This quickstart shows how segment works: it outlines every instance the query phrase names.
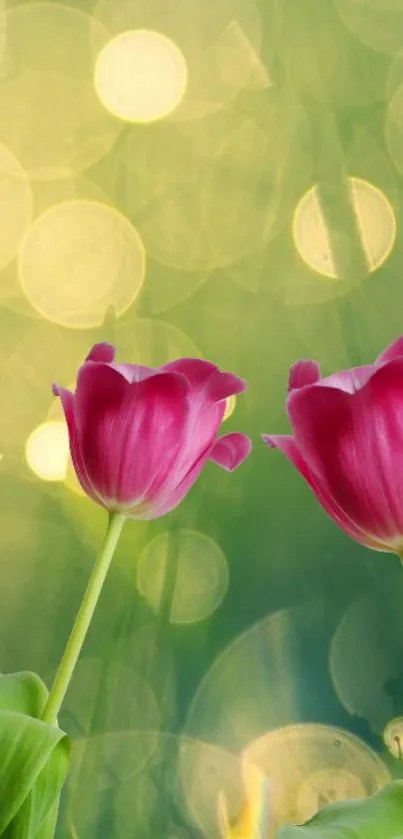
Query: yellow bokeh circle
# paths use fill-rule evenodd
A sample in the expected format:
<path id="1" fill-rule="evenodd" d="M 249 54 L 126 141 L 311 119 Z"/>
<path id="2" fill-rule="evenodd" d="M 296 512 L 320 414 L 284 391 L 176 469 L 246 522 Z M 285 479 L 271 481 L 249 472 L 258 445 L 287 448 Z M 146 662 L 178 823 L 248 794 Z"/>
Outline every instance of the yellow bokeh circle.
<path id="1" fill-rule="evenodd" d="M 9 149 L 13 152 L 31 177 L 51 176 L 52 169 L 57 178 L 62 171 L 73 172 L 85 170 L 99 160 L 109 151 L 122 129 L 122 124 L 102 107 L 92 84 L 94 60 L 110 36 L 108 29 L 91 15 L 58 3 L 32 2 L 20 4 L 3 13 L 0 29 L 6 33 L 0 80 L 0 136 Z"/>
<path id="2" fill-rule="evenodd" d="M 50 481 L 62 481 L 66 478 L 69 455 L 69 441 L 66 423 L 61 421 L 44 422 L 33 430 L 26 443 L 25 450 L 25 456 L 28 466 L 35 475 L 43 480 Z"/>
<path id="3" fill-rule="evenodd" d="M 173 535 L 168 532 L 154 538 L 147 546 L 140 558 L 137 569 L 137 584 L 140 591 L 153 608 L 158 612 L 168 595 L 170 609 L 169 616 L 171 623 L 193 623 L 204 619 L 214 612 L 224 598 L 228 585 L 228 566 L 226 558 L 217 544 L 209 537 L 202 533 L 184 529 Z"/>
<path id="4" fill-rule="evenodd" d="M 350 203 L 354 212 L 356 227 L 368 272 L 372 272 L 381 266 L 388 257 L 394 245 L 396 234 L 396 219 L 391 205 L 384 193 L 372 184 L 362 179 L 351 177 L 348 181 Z M 335 280 L 341 276 L 332 244 L 332 229 L 328 224 L 323 209 L 319 187 L 316 185 L 304 194 L 295 211 L 293 222 L 293 239 L 300 258 L 314 271 Z"/>
<path id="5" fill-rule="evenodd" d="M 365 783 L 360 778 L 343 768 L 336 768 L 330 767 L 311 773 L 303 783 L 297 794 L 297 808 L 301 822 L 305 822 L 312 818 L 322 807 L 342 800 L 357 799 L 362 799 L 366 797 Z"/>
<path id="6" fill-rule="evenodd" d="M 273 827 L 285 823 L 300 824 L 308 820 L 324 807 L 337 801 L 364 798 L 376 792 L 390 780 L 389 772 L 380 757 L 359 738 L 338 727 L 319 724 L 294 724 L 269 731 L 249 744 L 244 753 L 245 757 L 253 763 L 270 779 L 272 787 Z"/>
<path id="7" fill-rule="evenodd" d="M 188 74 L 185 58 L 180 50 L 172 40 L 156 31 L 138 29 L 123 32 L 106 44 L 98 56 L 95 68 L 95 88 L 100 99 L 105 108 L 117 117 L 128 122 L 152 122 L 168 115 L 176 108 L 182 99 L 186 90 Z"/>
<path id="8" fill-rule="evenodd" d="M 385 744 L 390 752 L 396 759 L 403 759 L 403 717 L 397 717 L 390 721 L 383 732 L 383 739 Z"/>
<path id="9" fill-rule="evenodd" d="M 30 303 L 43 316 L 65 327 L 86 328 L 101 325 L 109 307 L 113 305 L 118 316 L 129 307 L 140 291 L 145 274 L 145 254 L 143 244 L 136 230 L 126 218 L 112 207 L 93 201 L 68 201 L 56 205 L 39 216 L 28 230 L 19 248 L 18 259 L 19 281 Z"/>
<path id="10" fill-rule="evenodd" d="M 8 264 L 14 256 L 22 238 L 31 222 L 32 212 L 32 193 L 27 175 L 17 159 L 6 146 L 0 143 L 0 271 Z"/>

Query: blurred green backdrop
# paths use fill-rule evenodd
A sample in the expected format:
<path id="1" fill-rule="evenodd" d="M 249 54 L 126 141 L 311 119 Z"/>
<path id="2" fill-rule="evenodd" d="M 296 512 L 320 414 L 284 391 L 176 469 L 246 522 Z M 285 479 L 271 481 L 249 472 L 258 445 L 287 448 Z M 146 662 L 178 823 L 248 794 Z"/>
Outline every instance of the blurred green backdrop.
<path id="1" fill-rule="evenodd" d="M 0 1 L 0 332 L 2 410 L 0 414 L 0 670 L 36 669 L 50 685 L 106 526 L 106 515 L 81 494 L 68 461 L 67 437 L 59 406 L 50 393 L 53 380 L 68 387 L 92 344 L 102 339 L 116 343 L 120 359 L 155 366 L 182 355 L 200 355 L 248 379 L 248 393 L 227 405 L 226 430 L 242 430 L 254 438 L 253 456 L 232 476 L 209 465 L 177 511 L 156 522 L 127 524 L 59 722 L 74 739 L 73 766 L 60 811 L 59 839 L 184 839 L 194 837 L 256 839 L 266 796 L 272 813 L 263 835 L 270 838 L 282 821 L 302 822 L 330 800 L 368 795 L 402 772 L 400 738 L 403 732 L 403 575 L 397 558 L 364 550 L 338 531 L 286 460 L 260 443 L 260 432 L 286 432 L 285 399 L 288 367 L 299 358 L 318 358 L 325 373 L 370 361 L 403 330 L 401 199 L 403 159 L 403 0 L 73 0 L 67 4 Z M 245 800 L 257 811 L 247 835 L 230 833 L 223 815 L 236 822 Z M 244 772 L 250 761 L 259 773 Z"/>

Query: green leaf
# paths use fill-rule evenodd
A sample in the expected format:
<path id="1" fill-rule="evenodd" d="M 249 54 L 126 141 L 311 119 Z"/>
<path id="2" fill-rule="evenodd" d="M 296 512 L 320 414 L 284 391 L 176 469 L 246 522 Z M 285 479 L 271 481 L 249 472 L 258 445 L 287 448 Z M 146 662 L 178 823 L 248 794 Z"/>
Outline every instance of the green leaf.
<path id="1" fill-rule="evenodd" d="M 277 833 L 277 839 L 399 839 L 403 834 L 403 781 L 396 781 L 387 785 L 379 792 L 368 798 L 360 800 L 338 802 L 325 808 L 318 813 L 306 824 L 302 826 L 282 826 Z"/>
<path id="2" fill-rule="evenodd" d="M 0 674 L 0 711 L 7 710 L 13 710 L 40 719 L 47 700 L 48 694 L 47 688 L 37 674 L 29 672 L 22 672 L 13 674 Z"/>
<path id="3" fill-rule="evenodd" d="M 41 837 L 53 837 L 57 814 L 58 798 L 68 771 L 70 752 L 69 743 L 67 737 L 63 737 L 52 752 L 49 759 L 45 764 L 36 781 L 24 801 L 21 807 L 2 835 L 4 839 L 41 839 Z M 53 817 L 54 822 L 52 831 L 52 810 L 56 807 Z"/>
<path id="4" fill-rule="evenodd" d="M 47 816 L 43 822 L 35 836 L 35 839 L 53 839 L 55 832 L 56 824 L 58 815 L 59 803 L 59 796 L 55 801 L 50 810 Z"/>
<path id="5" fill-rule="evenodd" d="M 60 729 L 50 726 L 39 720 L 11 711 L 0 711 L 0 836 L 4 835 L 5 830 L 24 804 L 23 812 L 25 819 L 30 819 L 35 827 L 39 826 L 47 814 L 59 792 L 66 776 L 69 762 L 69 747 L 67 737 Z M 32 789 L 32 793 L 26 803 L 27 796 Z"/>
<path id="6" fill-rule="evenodd" d="M 42 713 L 47 696 L 47 689 L 37 675 L 28 673 L 0 677 L 0 836 L 9 839 L 41 839 L 41 830 L 45 839 L 51 838 L 51 808 L 55 807 L 68 770 L 70 750 L 68 738 L 58 727 L 48 725 L 38 718 Z"/>

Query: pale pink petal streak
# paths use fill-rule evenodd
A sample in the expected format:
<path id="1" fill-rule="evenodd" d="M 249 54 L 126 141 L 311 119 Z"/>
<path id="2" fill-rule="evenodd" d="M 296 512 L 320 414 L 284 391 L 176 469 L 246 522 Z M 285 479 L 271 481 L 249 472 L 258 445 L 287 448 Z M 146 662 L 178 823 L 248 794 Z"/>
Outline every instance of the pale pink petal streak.
<path id="1" fill-rule="evenodd" d="M 354 393 L 362 387 L 369 379 L 376 369 L 374 365 L 363 365 L 358 367 L 332 374 L 326 377 L 321 378 L 317 385 L 324 387 L 331 387 L 350 393 Z"/>
<path id="2" fill-rule="evenodd" d="M 122 363 L 112 362 L 109 366 L 121 374 L 129 383 L 141 381 L 154 375 L 157 371 L 153 368 L 142 365 L 137 365 L 126 363 Z"/>

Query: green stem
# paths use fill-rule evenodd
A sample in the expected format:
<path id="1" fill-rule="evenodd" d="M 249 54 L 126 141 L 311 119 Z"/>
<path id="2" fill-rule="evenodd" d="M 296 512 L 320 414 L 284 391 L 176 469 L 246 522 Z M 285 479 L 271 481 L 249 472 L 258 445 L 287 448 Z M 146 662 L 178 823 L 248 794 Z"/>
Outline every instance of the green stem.
<path id="1" fill-rule="evenodd" d="M 56 724 L 58 714 L 67 690 L 84 641 L 116 547 L 125 519 L 121 514 L 115 513 L 110 515 L 103 545 L 98 556 L 73 627 L 53 684 L 41 719 L 51 725 Z"/>

